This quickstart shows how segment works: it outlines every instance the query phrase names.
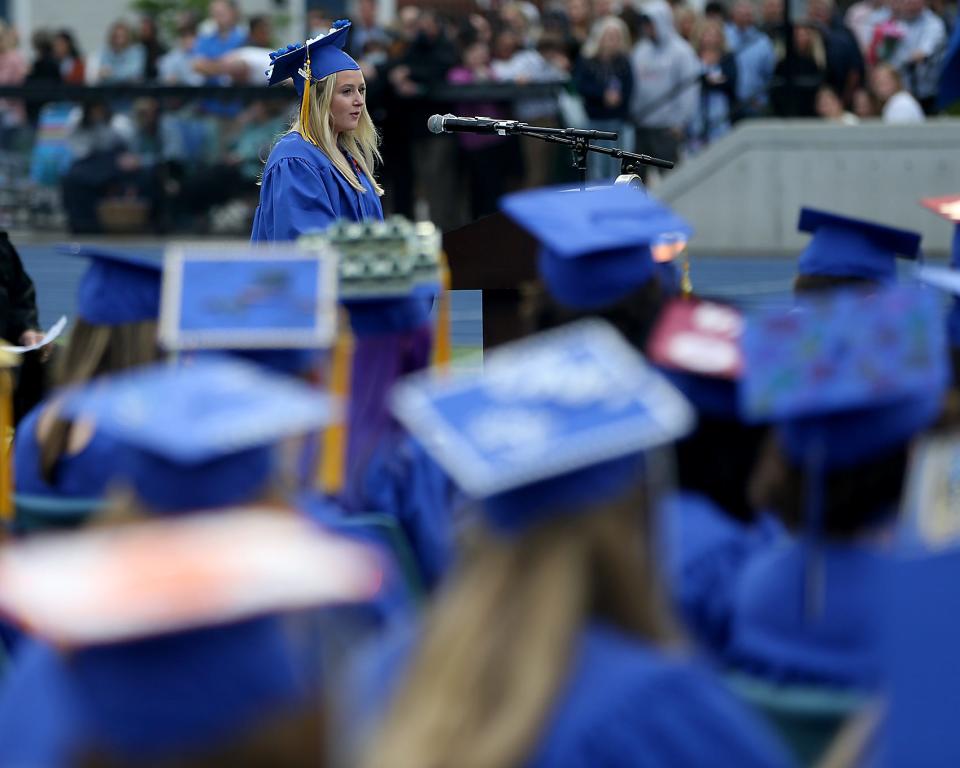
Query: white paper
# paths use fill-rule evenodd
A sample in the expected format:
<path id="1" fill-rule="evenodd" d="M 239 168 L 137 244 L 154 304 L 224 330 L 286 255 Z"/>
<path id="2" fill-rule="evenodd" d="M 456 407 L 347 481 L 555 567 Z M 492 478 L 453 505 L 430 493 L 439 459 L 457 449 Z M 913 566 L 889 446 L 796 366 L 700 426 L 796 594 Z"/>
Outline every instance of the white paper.
<path id="1" fill-rule="evenodd" d="M 39 349 L 53 342 L 59 337 L 66 326 L 67 322 L 66 316 L 62 316 L 47 332 L 43 337 L 40 342 L 26 346 L 2 346 L 2 351 L 19 354 L 25 353 Z"/>

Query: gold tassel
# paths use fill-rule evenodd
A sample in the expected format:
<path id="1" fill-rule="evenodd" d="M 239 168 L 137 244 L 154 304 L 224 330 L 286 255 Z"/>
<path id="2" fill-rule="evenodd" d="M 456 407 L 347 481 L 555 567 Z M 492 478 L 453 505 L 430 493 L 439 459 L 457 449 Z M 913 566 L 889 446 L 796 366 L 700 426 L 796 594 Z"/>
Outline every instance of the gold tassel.
<path id="1" fill-rule="evenodd" d="M 683 250 L 682 256 L 681 291 L 682 298 L 689 298 L 693 291 L 692 281 L 690 275 L 690 270 L 689 249 L 685 246 Z"/>
<path id="2" fill-rule="evenodd" d="M 10 367 L 15 361 L 0 358 L 0 519 L 7 522 L 13 520 L 13 486 L 12 451 L 14 433 L 13 428 L 13 409 L 12 405 L 13 383 Z"/>
<path id="3" fill-rule="evenodd" d="M 450 289 L 451 277 L 446 254 L 441 250 L 440 257 L 440 276 L 441 288 L 435 325 L 435 334 L 432 365 L 439 370 L 446 372 L 449 368 L 452 355 L 451 328 L 451 294 Z"/>
<path id="4" fill-rule="evenodd" d="M 312 75 L 309 54 L 308 52 L 305 62 L 304 73 L 306 73 L 300 110 L 300 117 L 301 135 L 306 139 L 312 143 L 317 144 L 313 140 L 310 125 L 310 98 Z"/>
<path id="5" fill-rule="evenodd" d="M 320 489 L 329 496 L 342 492 L 345 475 L 348 401 L 350 389 L 353 357 L 353 339 L 345 310 L 341 310 L 338 335 L 334 345 L 330 377 L 330 392 L 343 406 L 343 419 L 324 430 L 317 478 Z"/>

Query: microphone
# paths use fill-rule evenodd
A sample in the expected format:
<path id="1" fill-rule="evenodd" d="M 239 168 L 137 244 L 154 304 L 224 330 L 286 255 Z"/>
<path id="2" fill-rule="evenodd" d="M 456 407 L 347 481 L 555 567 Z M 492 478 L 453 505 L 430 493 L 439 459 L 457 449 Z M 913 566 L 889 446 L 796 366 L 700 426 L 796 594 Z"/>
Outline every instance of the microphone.
<path id="1" fill-rule="evenodd" d="M 460 132 L 467 133 L 476 133 L 493 134 L 498 133 L 498 126 L 514 125 L 516 121 L 503 120 L 481 117 L 468 118 L 455 116 L 451 114 L 442 115 L 434 114 L 427 121 L 428 130 L 432 133 L 436 134 Z"/>

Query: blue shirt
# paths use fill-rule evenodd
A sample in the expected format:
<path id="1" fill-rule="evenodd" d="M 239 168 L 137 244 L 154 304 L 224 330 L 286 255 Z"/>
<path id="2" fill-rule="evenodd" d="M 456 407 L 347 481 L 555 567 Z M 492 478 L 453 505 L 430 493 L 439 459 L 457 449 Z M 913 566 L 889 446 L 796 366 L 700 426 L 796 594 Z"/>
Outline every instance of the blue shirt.
<path id="1" fill-rule="evenodd" d="M 323 151 L 304 139 L 297 133 L 289 133 L 277 142 L 270 154 L 263 172 L 259 204 L 255 214 L 251 239 L 253 243 L 294 240 L 305 233 L 324 229 L 340 218 L 357 222 L 367 219 L 383 220 L 382 206 L 370 180 L 357 168 L 357 175 L 365 189 L 361 192 L 350 185 Z"/>
<path id="2" fill-rule="evenodd" d="M 732 24 L 728 24 L 725 29 L 728 46 L 735 56 L 737 67 L 736 97 L 739 102 L 745 102 L 757 107 L 766 105 L 768 100 L 768 90 L 776 62 L 776 58 L 772 42 L 768 36 L 754 26 L 741 30 Z"/>
<path id="3" fill-rule="evenodd" d="M 807 542 L 788 538 L 754 557 L 742 574 L 733 598 L 728 657 L 737 667 L 773 682 L 802 683 L 868 690 L 877 684 L 880 674 L 880 612 L 882 599 L 877 586 L 885 556 L 863 545 L 822 542 L 814 552 Z"/>
<path id="4" fill-rule="evenodd" d="M 767 549 L 786 533 L 777 521 L 765 515 L 751 525 L 735 520 L 706 497 L 695 493 L 678 491 L 664 496 L 659 509 L 661 538 L 660 551 L 666 585 L 673 604 L 683 619 L 687 629 L 702 646 L 719 656 L 723 655 L 727 642 L 732 600 L 740 576 L 754 555 Z"/>

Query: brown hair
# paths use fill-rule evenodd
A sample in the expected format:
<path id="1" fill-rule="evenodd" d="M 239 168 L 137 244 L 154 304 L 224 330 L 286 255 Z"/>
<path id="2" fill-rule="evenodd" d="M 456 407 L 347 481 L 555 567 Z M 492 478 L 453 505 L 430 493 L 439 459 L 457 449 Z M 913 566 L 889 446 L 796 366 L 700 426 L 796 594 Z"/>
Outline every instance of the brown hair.
<path id="1" fill-rule="evenodd" d="M 512 539 L 481 532 L 428 614 L 421 643 L 365 764 L 374 768 L 445 768 L 449 766 L 497 768 L 520 765 L 535 747 L 548 715 L 550 705 L 569 668 L 577 636 L 589 619 L 599 618 L 635 637 L 665 646 L 676 639 L 657 581 L 647 522 L 647 506 L 638 489 L 625 497 L 584 514 L 566 515 L 549 520 Z"/>
<path id="2" fill-rule="evenodd" d="M 97 377 L 150 363 L 160 359 L 161 352 L 157 342 L 157 322 L 152 320 L 113 326 L 95 325 L 78 318 L 65 352 L 61 357 L 57 378 L 59 386 L 83 384 Z M 69 420 L 56 417 L 47 432 L 39 437 L 41 477 L 49 484 L 55 483 L 57 465 L 67 450 L 73 425 Z"/>
<path id="3" fill-rule="evenodd" d="M 856 466 L 824 473 L 821 532 L 826 536 L 841 539 L 855 536 L 881 520 L 885 514 L 895 510 L 902 494 L 908 459 L 908 446 L 902 446 L 879 457 Z M 805 526 L 809 486 L 807 473 L 787 458 L 777 437 L 771 433 L 750 483 L 749 495 L 753 508 L 775 511 L 788 527 L 796 532 Z"/>

